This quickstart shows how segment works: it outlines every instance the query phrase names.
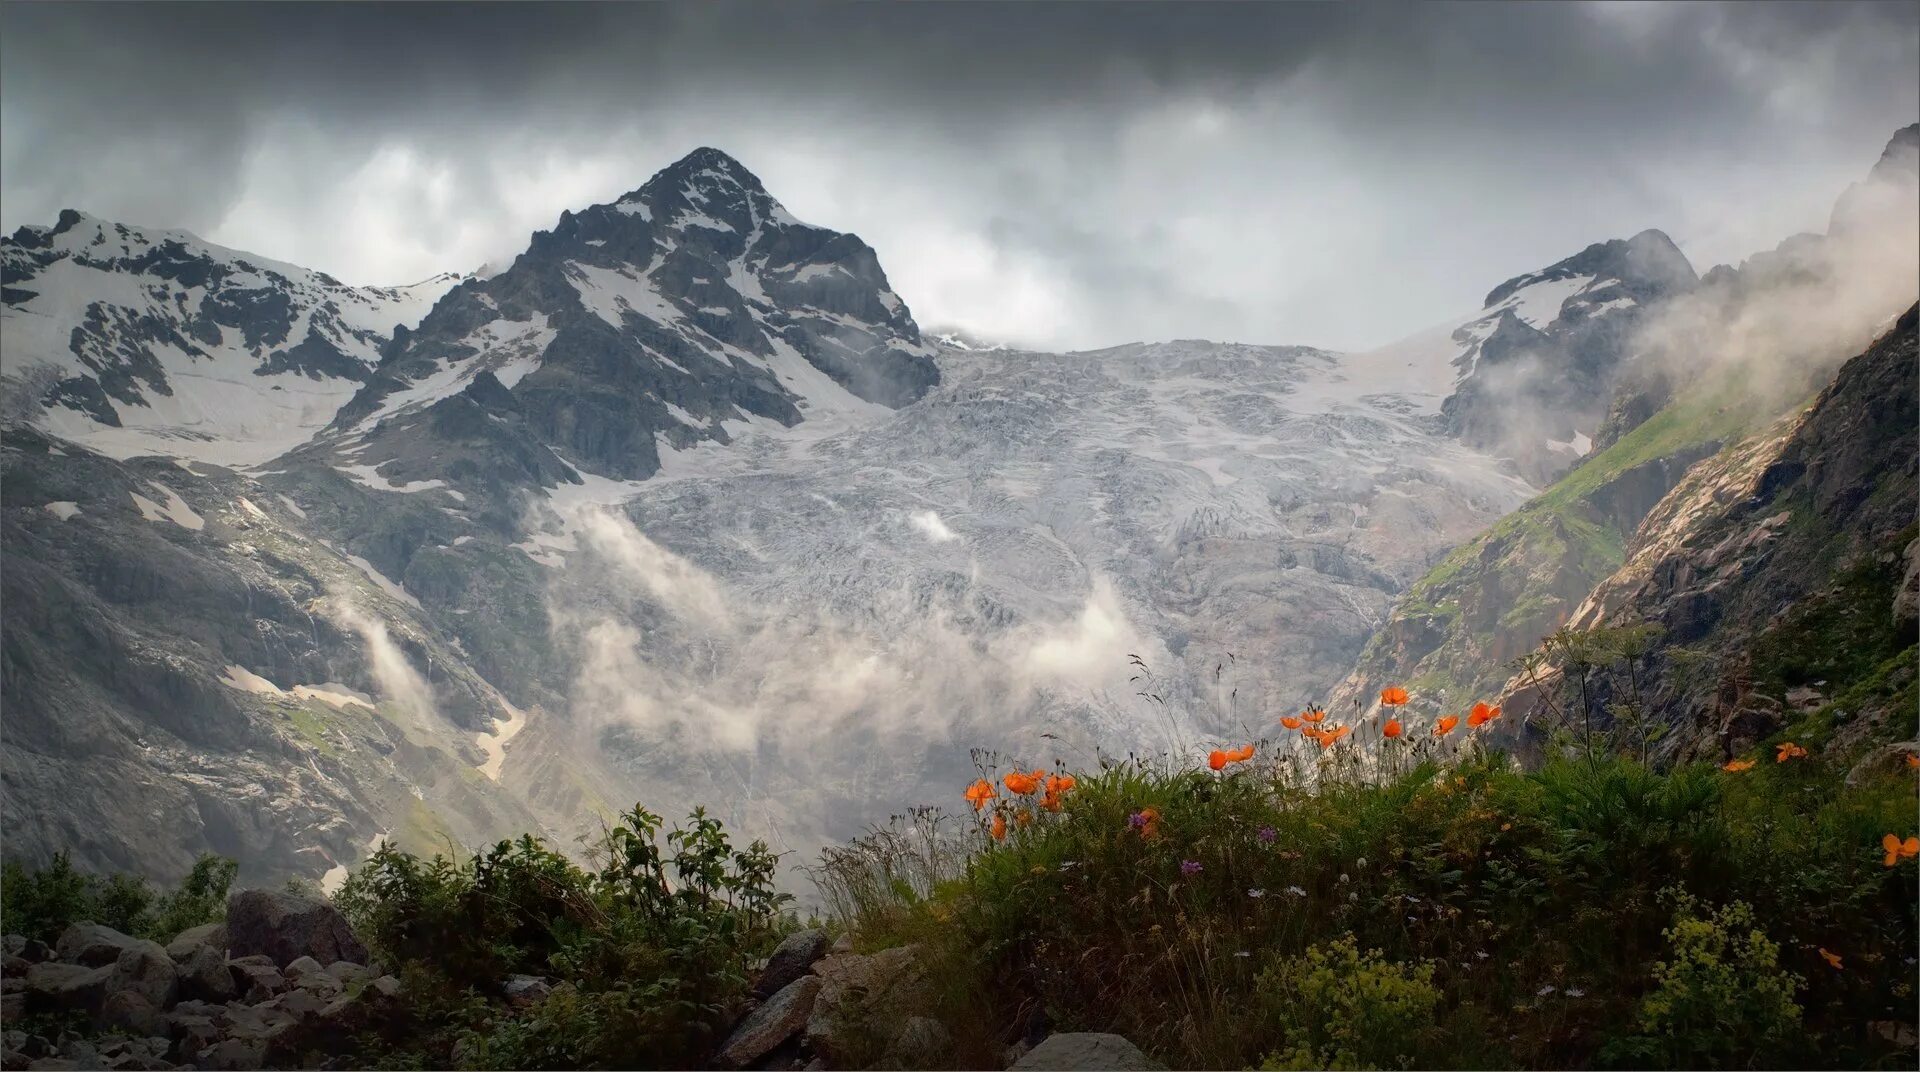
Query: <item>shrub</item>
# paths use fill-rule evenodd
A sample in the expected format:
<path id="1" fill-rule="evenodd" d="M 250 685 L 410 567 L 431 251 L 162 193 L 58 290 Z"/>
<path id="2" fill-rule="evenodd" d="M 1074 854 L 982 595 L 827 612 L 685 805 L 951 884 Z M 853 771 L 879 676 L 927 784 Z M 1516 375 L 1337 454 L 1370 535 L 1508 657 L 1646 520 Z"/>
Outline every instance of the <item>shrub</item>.
<path id="1" fill-rule="evenodd" d="M 209 854 L 201 856 L 178 889 L 158 894 L 145 879 L 122 874 L 99 876 L 76 870 L 67 854 L 61 852 L 42 868 L 30 868 L 17 861 L 8 861 L 0 871 L 0 927 L 6 932 L 53 943 L 71 923 L 96 922 L 133 936 L 168 941 L 182 930 L 224 918 L 227 893 L 237 868 L 234 861 Z"/>
<path id="2" fill-rule="evenodd" d="M 1385 960 L 1378 949 L 1360 951 L 1351 933 L 1326 945 L 1316 945 L 1262 973 L 1256 983 L 1258 996 L 1282 1034 L 1283 1047 L 1269 1055 L 1261 1066 L 1266 1069 L 1341 1069 L 1435 1067 L 1440 1061 L 1430 1051 L 1439 1031 L 1434 1015 L 1441 1001 L 1432 963 L 1402 964 Z"/>

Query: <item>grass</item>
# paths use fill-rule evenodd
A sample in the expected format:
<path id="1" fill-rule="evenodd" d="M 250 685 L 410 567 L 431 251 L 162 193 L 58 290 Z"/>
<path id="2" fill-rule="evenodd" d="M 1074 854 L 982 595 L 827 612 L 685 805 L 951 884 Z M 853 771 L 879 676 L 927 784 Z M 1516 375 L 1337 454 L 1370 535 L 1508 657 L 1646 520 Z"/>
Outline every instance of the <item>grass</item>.
<path id="1" fill-rule="evenodd" d="M 1039 1016 L 1060 1030 L 1118 1031 L 1173 1067 L 1590 1067 L 1598 1065 L 1869 1067 L 1913 1062 L 1888 1031 L 1914 1022 L 1916 862 L 1882 866 L 1880 837 L 1914 829 L 1915 778 L 1905 770 L 1845 786 L 1846 757 L 1821 755 L 1734 772 L 1694 765 L 1660 773 L 1623 758 L 1558 759 L 1531 773 L 1470 744 L 1457 756 L 1346 741 L 1325 754 L 1317 771 L 1268 757 L 1220 773 L 1127 763 L 1083 774 L 1056 814 L 999 788 L 1002 815 L 1031 814 L 997 842 L 969 817 L 903 831 L 829 855 L 819 881 L 859 948 L 918 942 L 938 984 L 932 1008 L 975 1053 L 995 1053 Z"/>

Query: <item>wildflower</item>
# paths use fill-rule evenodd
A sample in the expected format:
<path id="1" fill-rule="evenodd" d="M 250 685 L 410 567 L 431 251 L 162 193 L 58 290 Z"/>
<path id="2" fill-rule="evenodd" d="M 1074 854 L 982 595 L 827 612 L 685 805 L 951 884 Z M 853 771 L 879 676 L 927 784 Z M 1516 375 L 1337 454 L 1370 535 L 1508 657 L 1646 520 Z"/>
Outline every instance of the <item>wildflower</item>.
<path id="1" fill-rule="evenodd" d="M 1145 807 L 1130 818 L 1130 823 L 1134 828 L 1139 830 L 1143 838 L 1151 839 L 1157 835 L 1161 815 L 1157 808 L 1151 807 Z"/>
<path id="2" fill-rule="evenodd" d="M 1500 828 L 1500 832 L 1509 832 L 1512 828 L 1512 822 L 1504 822 Z"/>
<path id="3" fill-rule="evenodd" d="M 1483 960 L 1489 959 L 1490 954 L 1483 950 L 1479 951 L 1476 951 L 1475 955 L 1476 959 Z"/>
<path id="4" fill-rule="evenodd" d="M 1536 997 L 1544 997 L 1552 994 L 1556 992 L 1557 988 L 1549 984 L 1541 987 L 1536 993 Z"/>
<path id="5" fill-rule="evenodd" d="M 1015 812 L 1014 818 L 1016 825 L 1021 828 L 1026 828 L 1033 822 L 1033 813 L 1024 807 Z"/>
<path id="6" fill-rule="evenodd" d="M 1920 768 L 1920 754 L 1908 753 L 1905 757 L 1905 762 L 1908 768 Z"/>
<path id="7" fill-rule="evenodd" d="M 990 830 L 991 836 L 997 841 L 1003 841 L 1007 833 L 1007 823 L 1004 815 L 997 812 L 994 816 Z"/>
<path id="8" fill-rule="evenodd" d="M 1336 880 L 1336 884 L 1344 884 L 1350 881 L 1350 876 L 1345 873 L 1341 873 Z"/>
<path id="9" fill-rule="evenodd" d="M 1296 716 L 1282 716 L 1279 722 L 1286 728 L 1290 730 L 1295 730 L 1300 729 L 1303 723 L 1303 718 Z"/>
<path id="10" fill-rule="evenodd" d="M 1357 870 L 1364 870 L 1367 866 L 1367 859 L 1364 857 L 1360 857 L 1356 859 L 1355 866 Z"/>
<path id="11" fill-rule="evenodd" d="M 1582 998 L 1587 995 L 1583 988 L 1575 987 L 1569 987 L 1565 992 L 1568 997 L 1573 998 Z"/>
<path id="12" fill-rule="evenodd" d="M 1776 763 L 1783 763 L 1792 758 L 1808 756 L 1808 750 L 1790 741 L 1780 743 L 1777 747 Z"/>
<path id="13" fill-rule="evenodd" d="M 1837 954 L 1831 952 L 1823 947 L 1818 948 L 1819 955 L 1835 970 L 1843 970 L 1843 962 L 1842 957 Z"/>
<path id="14" fill-rule="evenodd" d="M 1277 839 L 1277 832 L 1272 826 L 1263 826 L 1257 831 L 1256 836 L 1260 842 L 1271 844 Z"/>
<path id="15" fill-rule="evenodd" d="M 1200 862 L 1193 860 L 1183 860 L 1180 865 L 1182 875 L 1190 876 L 1198 873 L 1203 870 L 1203 866 Z"/>
<path id="16" fill-rule="evenodd" d="M 1321 732 L 1316 738 L 1324 750 L 1351 732 L 1351 727 L 1339 726 Z"/>
<path id="17" fill-rule="evenodd" d="M 1016 771 L 1007 774 L 1002 781 L 1011 792 L 1021 795 L 1027 795 L 1036 791 L 1040 786 L 1040 780 L 1033 775 L 1023 772 Z"/>
<path id="18" fill-rule="evenodd" d="M 1390 739 L 1400 737 L 1403 731 L 1402 724 L 1396 719 L 1389 719 L 1383 726 L 1382 731 L 1383 737 Z"/>
<path id="19" fill-rule="evenodd" d="M 1497 706 L 1490 706 L 1483 702 L 1476 702 L 1472 708 L 1468 717 L 1468 723 L 1470 727 L 1477 728 L 1498 718 L 1501 714 L 1501 708 Z"/>
<path id="20" fill-rule="evenodd" d="M 1303 898 L 1306 896 L 1306 892 L 1303 888 L 1296 885 L 1291 885 L 1286 888 L 1284 892 L 1294 897 Z"/>
<path id="21" fill-rule="evenodd" d="M 1452 731 L 1460 721 L 1459 716 L 1449 716 L 1441 717 L 1436 723 L 1434 730 L 1435 736 L 1444 736 Z"/>
<path id="22" fill-rule="evenodd" d="M 1920 837 L 1908 837 L 1903 841 L 1893 833 L 1887 833 L 1882 840 L 1882 846 L 1885 851 L 1884 866 L 1894 867 L 1902 857 L 1913 857 L 1920 854 Z"/>
<path id="23" fill-rule="evenodd" d="M 1246 891 L 1248 897 L 1254 899 L 1259 899 L 1265 897 L 1265 890 L 1258 888 L 1250 888 Z"/>
<path id="24" fill-rule="evenodd" d="M 971 802 L 976 812 L 982 809 L 986 803 L 997 795 L 991 784 L 986 779 L 981 779 L 968 786 L 965 792 L 965 799 Z"/>
<path id="25" fill-rule="evenodd" d="M 1234 953 L 1233 956 L 1237 958 L 1247 958 L 1251 956 L 1250 951 L 1241 950 Z"/>
<path id="26" fill-rule="evenodd" d="M 1755 766 L 1755 760 L 1751 759 L 1734 759 L 1721 766 L 1723 770 L 1731 772 L 1740 772 L 1750 769 Z"/>
<path id="27" fill-rule="evenodd" d="M 1398 706 L 1406 704 L 1410 698 L 1404 687 L 1396 686 L 1391 686 L 1383 689 L 1380 694 L 1380 703 L 1385 706 Z"/>
<path id="28" fill-rule="evenodd" d="M 1221 771 L 1227 764 L 1227 753 L 1217 749 L 1210 752 L 1208 760 L 1208 764 L 1209 768 L 1215 771 Z"/>
<path id="29" fill-rule="evenodd" d="M 1301 718 L 1308 723 L 1318 723 L 1324 720 L 1326 716 L 1326 712 L 1322 709 L 1318 708 L 1310 708 L 1302 712 Z"/>
<path id="30" fill-rule="evenodd" d="M 1055 774 L 1047 776 L 1045 781 L 1046 793 L 1056 796 L 1072 790 L 1076 787 L 1077 782 L 1073 775 L 1066 774 Z"/>

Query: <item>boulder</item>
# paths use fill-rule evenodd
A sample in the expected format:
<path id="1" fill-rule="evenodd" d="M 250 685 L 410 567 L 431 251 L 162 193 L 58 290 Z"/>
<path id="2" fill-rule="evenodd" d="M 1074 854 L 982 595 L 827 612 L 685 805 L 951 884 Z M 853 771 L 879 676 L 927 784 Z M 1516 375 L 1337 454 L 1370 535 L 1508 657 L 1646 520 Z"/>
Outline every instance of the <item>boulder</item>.
<path id="1" fill-rule="evenodd" d="M 113 964 L 119 957 L 121 952 L 141 941 L 114 929 L 95 923 L 77 923 L 68 927 L 57 940 L 54 951 L 59 960 L 89 967 L 96 967 Z"/>
<path id="2" fill-rule="evenodd" d="M 1062 1033 L 1049 1036 L 1011 1066 L 1015 1070 L 1046 1070 L 1050 1072 L 1068 1072 L 1072 1070 L 1112 1070 L 1116 1072 L 1153 1072 L 1166 1067 L 1153 1061 L 1129 1041 L 1119 1035 L 1104 1033 Z"/>
<path id="3" fill-rule="evenodd" d="M 18 934 L 7 934 L 0 937 L 0 952 L 8 956 L 20 956 L 24 950 L 27 940 L 25 936 Z"/>
<path id="4" fill-rule="evenodd" d="M 195 952 L 204 946 L 214 947 L 224 962 L 227 942 L 225 924 L 216 922 L 187 929 L 179 933 L 166 947 L 168 954 L 177 961 L 183 962 L 191 958 Z"/>
<path id="5" fill-rule="evenodd" d="M 27 1013 L 27 994 L 25 990 L 14 990 L 0 994 L 0 1023 L 16 1023 Z M 12 1067 L 9 1063 L 6 1067 Z"/>
<path id="6" fill-rule="evenodd" d="M 230 1001 L 239 995 L 239 987 L 221 949 L 209 943 L 197 946 L 186 960 L 179 965 L 180 989 L 186 997 L 218 1003 Z"/>
<path id="7" fill-rule="evenodd" d="M 954 1055 L 954 1040 L 950 1031 L 940 1022 L 925 1016 L 914 1015 L 906 1018 L 891 1048 L 890 1066 L 904 1068 L 934 1068 L 951 1067 Z"/>
<path id="8" fill-rule="evenodd" d="M 8 978 L 23 977 L 34 962 L 13 953 L 0 954 L 0 977 Z"/>
<path id="9" fill-rule="evenodd" d="M 795 932 L 782 941 L 770 957 L 753 990 L 753 997 L 764 999 L 778 992 L 808 973 L 814 963 L 825 955 L 831 940 L 824 930 L 815 928 Z"/>
<path id="10" fill-rule="evenodd" d="M 833 1061 L 855 1050 L 866 1050 L 870 1044 L 885 1050 L 892 1045 L 907 1015 L 928 1002 L 925 971 L 919 960 L 919 946 L 909 945 L 883 950 L 870 955 L 843 954 L 826 957 L 813 967 L 822 984 L 806 1027 L 806 1046 Z M 866 1036 L 858 1040 L 842 1036 L 854 1031 Z"/>
<path id="11" fill-rule="evenodd" d="M 372 978 L 375 973 L 369 968 L 362 965 L 344 961 L 337 961 L 328 965 L 327 972 L 345 987 L 358 981 Z"/>
<path id="12" fill-rule="evenodd" d="M 145 1037 L 165 1029 L 166 1025 L 160 1009 L 141 991 L 135 989 L 124 989 L 108 993 L 95 1020 L 102 1027 Z"/>
<path id="13" fill-rule="evenodd" d="M 110 967 L 95 967 L 59 962 L 44 962 L 33 966 L 27 976 L 27 1002 L 30 1007 L 55 1011 L 72 1010 L 97 1011 L 106 995 L 108 979 L 114 970 Z"/>
<path id="14" fill-rule="evenodd" d="M 106 984 L 108 994 L 129 990 L 138 992 L 156 1009 L 168 1007 L 178 995 L 178 969 L 164 947 L 153 941 L 136 941 L 123 949 Z"/>
<path id="15" fill-rule="evenodd" d="M 227 966 L 243 1002 L 252 1005 L 265 1001 L 287 989 L 289 984 L 268 956 L 255 954 L 227 961 Z"/>
<path id="16" fill-rule="evenodd" d="M 822 985 L 821 978 L 803 975 L 782 989 L 752 1011 L 732 1032 L 716 1054 L 715 1063 L 726 1068 L 744 1068 L 762 1058 L 793 1036 L 807 1023 Z"/>
<path id="17" fill-rule="evenodd" d="M 341 914 L 330 902 L 315 896 L 292 891 L 255 889 L 236 892 L 229 899 L 226 924 L 229 948 L 234 956 L 265 955 L 277 965 L 289 964 L 302 957 L 312 957 L 318 965 L 341 961 L 364 963 L 369 955 Z"/>
<path id="18" fill-rule="evenodd" d="M 539 1003 L 551 994 L 552 982 L 540 977 L 521 974 L 516 974 L 509 977 L 503 988 L 504 995 L 509 1004 L 516 1008 L 526 1008 Z"/>
<path id="19" fill-rule="evenodd" d="M 267 1048 L 266 1042 L 256 1039 L 228 1038 L 206 1049 L 196 1056 L 194 1062 L 198 1068 L 212 1070 L 253 1070 L 265 1067 Z"/>

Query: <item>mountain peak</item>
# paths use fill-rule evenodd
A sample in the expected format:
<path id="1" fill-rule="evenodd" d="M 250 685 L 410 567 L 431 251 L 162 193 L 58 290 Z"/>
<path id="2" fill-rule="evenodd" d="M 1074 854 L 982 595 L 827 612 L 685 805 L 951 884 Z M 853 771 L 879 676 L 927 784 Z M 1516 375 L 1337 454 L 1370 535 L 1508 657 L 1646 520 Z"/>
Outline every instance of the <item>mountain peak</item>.
<path id="1" fill-rule="evenodd" d="M 674 163 L 657 172 L 640 188 L 621 197 L 618 203 L 635 203 L 655 204 L 665 199 L 704 203 L 716 195 L 731 199 L 736 191 L 764 197 L 766 192 L 758 177 L 731 155 L 713 147 L 701 147 L 687 154 Z"/>

